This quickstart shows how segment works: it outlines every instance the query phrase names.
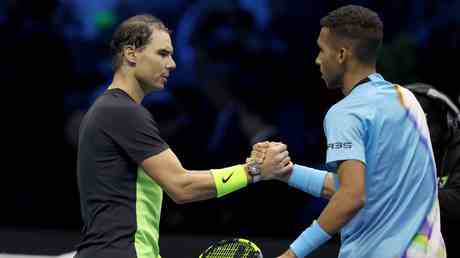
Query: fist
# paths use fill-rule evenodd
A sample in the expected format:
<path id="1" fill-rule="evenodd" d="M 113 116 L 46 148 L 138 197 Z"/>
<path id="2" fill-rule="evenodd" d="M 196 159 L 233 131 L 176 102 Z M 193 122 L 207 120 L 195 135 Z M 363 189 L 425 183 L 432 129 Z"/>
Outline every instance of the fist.
<path id="1" fill-rule="evenodd" d="M 275 179 L 279 179 L 285 176 L 291 172 L 293 165 L 289 156 L 289 153 L 285 144 L 277 142 L 262 142 L 254 145 L 251 153 L 251 157 L 246 161 L 254 160 L 260 165 L 261 173 L 261 178 L 264 180 Z"/>

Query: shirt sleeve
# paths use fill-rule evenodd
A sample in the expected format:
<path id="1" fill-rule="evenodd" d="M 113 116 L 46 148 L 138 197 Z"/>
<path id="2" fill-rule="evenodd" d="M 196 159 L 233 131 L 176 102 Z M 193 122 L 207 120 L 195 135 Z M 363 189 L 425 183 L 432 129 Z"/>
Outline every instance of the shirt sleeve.
<path id="1" fill-rule="evenodd" d="M 335 171 L 341 161 L 350 160 L 358 160 L 366 164 L 365 145 L 365 136 L 366 134 L 364 126 L 363 118 L 358 114 L 350 111 L 337 109 L 332 109 L 326 116 L 324 122 L 324 128 L 327 141 L 326 166 L 330 171 Z"/>
<path id="2" fill-rule="evenodd" d="M 119 106 L 105 112 L 106 115 L 102 118 L 102 131 L 106 134 L 132 159 L 138 164 L 140 164 L 146 159 L 163 151 L 169 147 L 165 141 L 161 138 L 158 127 L 151 114 L 140 106 L 139 107 L 125 106 Z"/>

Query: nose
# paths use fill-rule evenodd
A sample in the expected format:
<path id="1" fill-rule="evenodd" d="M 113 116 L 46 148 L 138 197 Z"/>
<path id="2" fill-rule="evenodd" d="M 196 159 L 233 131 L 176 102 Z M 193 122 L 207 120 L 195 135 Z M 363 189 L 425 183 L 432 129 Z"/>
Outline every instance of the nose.
<path id="1" fill-rule="evenodd" d="M 321 63 L 319 57 L 319 55 L 318 55 L 315 60 L 315 64 L 318 65 L 322 64 Z"/>
<path id="2" fill-rule="evenodd" d="M 167 62 L 167 66 L 166 68 L 171 71 L 172 69 L 173 71 L 176 67 L 176 64 L 173 58 L 171 57 L 170 56 L 168 63 Z"/>

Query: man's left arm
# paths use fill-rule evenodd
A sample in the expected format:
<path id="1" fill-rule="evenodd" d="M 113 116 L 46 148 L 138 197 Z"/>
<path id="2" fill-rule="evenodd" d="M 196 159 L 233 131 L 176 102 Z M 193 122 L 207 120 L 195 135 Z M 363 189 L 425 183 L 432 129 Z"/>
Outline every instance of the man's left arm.
<path id="1" fill-rule="evenodd" d="M 365 166 L 361 161 L 353 160 L 347 160 L 340 164 L 338 170 L 338 174 L 340 186 L 330 200 L 318 219 L 297 238 L 290 247 L 281 257 L 285 258 L 292 257 L 300 258 L 307 255 L 329 239 L 334 234 L 340 231 L 343 226 L 347 224 L 364 205 L 365 199 Z"/>

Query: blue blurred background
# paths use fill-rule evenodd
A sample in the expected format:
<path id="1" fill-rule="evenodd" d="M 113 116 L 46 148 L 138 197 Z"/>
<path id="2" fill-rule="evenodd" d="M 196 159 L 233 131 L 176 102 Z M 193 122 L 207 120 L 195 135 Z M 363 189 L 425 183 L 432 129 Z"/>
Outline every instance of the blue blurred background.
<path id="1" fill-rule="evenodd" d="M 318 50 L 316 40 L 320 29 L 319 20 L 330 11 L 345 4 L 357 4 L 366 6 L 378 12 L 384 23 L 384 42 L 377 70 L 387 79 L 400 84 L 419 81 L 432 84 L 455 100 L 459 98 L 460 89 L 457 80 L 460 46 L 460 1 L 448 0 L 327 1 L 299 0 L 96 0 L 1 0 L 0 5 L 0 48 L 5 61 L 0 64 L 4 84 L 25 87 L 32 95 L 50 91 L 63 93 L 63 121 L 56 125 L 63 128 L 63 147 L 61 141 L 47 161 L 54 164 L 40 173 L 27 173 L 27 180 L 21 180 L 21 187 L 12 187 L 5 191 L 0 227 L 18 229 L 34 228 L 79 231 L 81 224 L 76 177 L 76 146 L 79 123 L 86 110 L 111 82 L 112 76 L 109 42 L 115 27 L 126 18 L 141 13 L 149 13 L 161 18 L 171 30 L 177 65 L 164 91 L 147 96 L 143 103 L 156 117 L 162 135 L 186 167 L 192 169 L 217 168 L 244 161 L 253 143 L 262 140 L 280 140 L 287 144 L 294 162 L 320 168 L 325 158 L 325 140 L 322 128 L 323 118 L 329 107 L 342 98 L 341 92 L 327 90 L 314 63 Z M 221 199 L 178 206 L 168 198 L 164 200 L 161 229 L 163 233 L 261 236 L 288 239 L 293 239 L 318 215 L 326 203 L 277 182 L 263 182 Z"/>

